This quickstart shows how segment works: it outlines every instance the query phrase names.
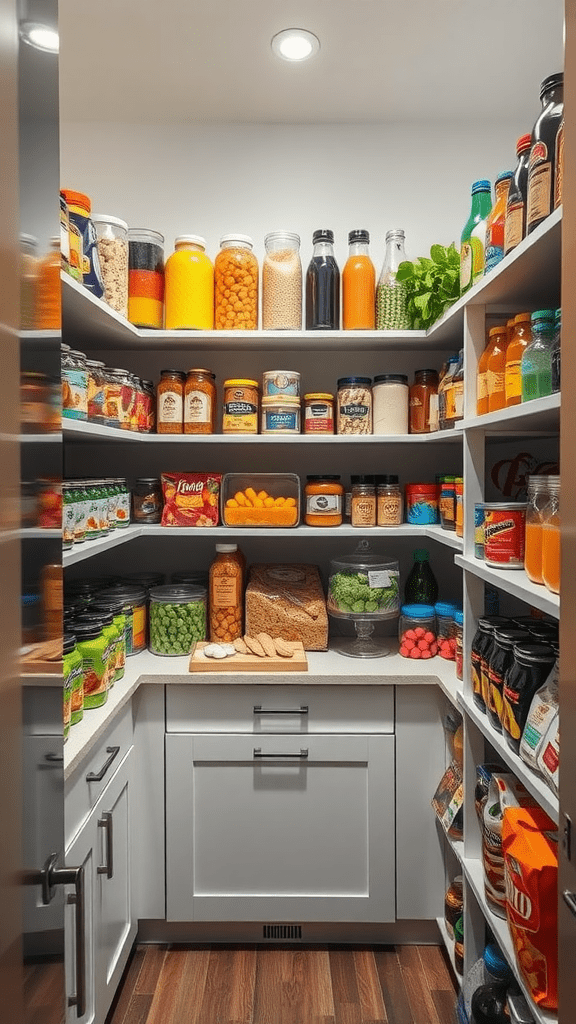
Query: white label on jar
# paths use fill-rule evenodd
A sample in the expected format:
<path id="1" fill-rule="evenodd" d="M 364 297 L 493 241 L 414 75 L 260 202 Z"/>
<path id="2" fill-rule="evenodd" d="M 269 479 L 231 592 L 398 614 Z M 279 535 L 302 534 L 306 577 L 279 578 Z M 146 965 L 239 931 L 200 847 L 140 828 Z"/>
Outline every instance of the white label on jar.
<path id="1" fill-rule="evenodd" d="M 390 570 L 375 570 L 371 571 L 368 571 L 368 584 L 370 588 L 385 588 L 390 587 L 393 578 L 398 577 L 398 571 Z"/>
<path id="2" fill-rule="evenodd" d="M 307 496 L 306 512 L 324 515 L 341 514 L 342 508 L 342 499 L 341 495 L 315 494 Z"/>
<path id="3" fill-rule="evenodd" d="M 158 422 L 165 423 L 182 422 L 183 410 L 182 396 L 174 391 L 167 391 L 159 396 L 158 409 Z"/>
<path id="4" fill-rule="evenodd" d="M 430 394 L 429 417 L 429 428 L 431 432 L 439 430 L 439 405 L 438 394 Z"/>
<path id="5" fill-rule="evenodd" d="M 187 392 L 185 399 L 184 418 L 184 423 L 208 423 L 211 419 L 211 405 L 210 398 L 206 393 L 197 390 Z"/>

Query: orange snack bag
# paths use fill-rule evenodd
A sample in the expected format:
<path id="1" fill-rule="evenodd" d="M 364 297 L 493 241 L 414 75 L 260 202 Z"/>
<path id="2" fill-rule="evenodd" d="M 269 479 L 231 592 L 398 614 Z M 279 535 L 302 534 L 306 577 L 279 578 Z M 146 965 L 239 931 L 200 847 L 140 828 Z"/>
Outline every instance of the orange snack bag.
<path id="1" fill-rule="evenodd" d="M 209 527 L 218 525 L 219 517 L 218 509 L 221 474 L 213 473 L 161 473 L 164 502 L 161 525 L 169 527 Z"/>
<path id="2" fill-rule="evenodd" d="M 540 807 L 512 807 L 505 810 L 502 833 L 502 846 L 504 854 L 506 887 L 506 913 L 519 967 L 535 1002 L 543 1008 L 556 1009 L 558 1004 L 557 975 L 558 925 L 557 910 L 558 857 L 557 848 L 557 827 Z"/>

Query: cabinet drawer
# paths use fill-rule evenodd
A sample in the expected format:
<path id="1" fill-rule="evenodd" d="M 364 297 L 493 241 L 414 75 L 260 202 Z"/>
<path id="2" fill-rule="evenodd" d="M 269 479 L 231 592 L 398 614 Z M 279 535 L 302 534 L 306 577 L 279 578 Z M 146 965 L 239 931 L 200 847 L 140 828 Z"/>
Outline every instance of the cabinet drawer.
<path id="1" fill-rule="evenodd" d="M 166 690 L 166 726 L 168 732 L 245 733 L 363 733 L 394 733 L 394 690 L 392 686 L 270 685 L 215 685 L 193 684 L 189 686 L 168 686 Z"/>
<path id="2" fill-rule="evenodd" d="M 71 841 L 109 783 L 131 747 L 133 738 L 132 706 L 128 704 L 119 717 L 66 784 L 65 815 L 65 835 L 67 844 Z"/>

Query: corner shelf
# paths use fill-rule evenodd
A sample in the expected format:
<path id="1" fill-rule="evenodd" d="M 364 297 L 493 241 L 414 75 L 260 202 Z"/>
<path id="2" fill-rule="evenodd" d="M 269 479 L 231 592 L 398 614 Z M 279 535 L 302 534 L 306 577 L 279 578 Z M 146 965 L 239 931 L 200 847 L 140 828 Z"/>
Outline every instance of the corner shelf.
<path id="1" fill-rule="evenodd" d="M 521 600 L 545 613 L 558 618 L 560 613 L 560 596 L 549 592 L 545 587 L 531 582 L 524 570 L 497 569 L 487 565 L 480 559 L 471 559 L 461 555 L 455 555 L 455 562 L 458 566 L 481 579 Z"/>
<path id="2" fill-rule="evenodd" d="M 511 432 L 529 433 L 536 432 L 548 432 L 557 433 L 559 429 L 561 399 L 560 392 L 546 397 L 537 399 L 481 416 L 475 416 L 463 420 L 461 424 L 462 429 L 467 431 L 482 430 L 489 434 L 505 433 L 509 437 Z"/>

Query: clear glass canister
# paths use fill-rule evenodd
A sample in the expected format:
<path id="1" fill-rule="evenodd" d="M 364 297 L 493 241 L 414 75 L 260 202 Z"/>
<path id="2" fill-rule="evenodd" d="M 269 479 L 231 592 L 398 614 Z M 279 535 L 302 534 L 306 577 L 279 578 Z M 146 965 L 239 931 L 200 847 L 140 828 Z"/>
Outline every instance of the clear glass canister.
<path id="1" fill-rule="evenodd" d="M 20 329 L 25 330 L 32 330 L 36 328 L 37 314 L 37 293 L 39 266 L 38 253 L 38 239 L 28 234 L 20 234 Z"/>
<path id="2" fill-rule="evenodd" d="M 438 372 L 433 369 L 423 369 L 415 372 L 414 382 L 409 391 L 409 432 L 419 434 L 428 433 L 438 428 L 438 387 L 439 381 Z"/>
<path id="3" fill-rule="evenodd" d="M 220 241 L 221 248 L 215 260 L 215 330 L 256 330 L 258 326 L 258 262 L 252 251 L 254 243 L 249 236 L 238 234 L 223 235 Z"/>
<path id="4" fill-rule="evenodd" d="M 166 656 L 185 656 L 189 654 L 193 644 L 206 638 L 206 619 L 207 591 L 204 587 L 166 585 L 153 588 L 150 592 L 150 635 L 149 650 L 154 654 Z"/>
<path id="5" fill-rule="evenodd" d="M 524 568 L 530 580 L 534 583 L 542 585 L 543 513 L 549 501 L 548 475 L 530 475 L 528 478 L 525 539 Z"/>
<path id="6" fill-rule="evenodd" d="M 436 655 L 438 650 L 436 627 L 436 618 L 434 606 L 418 604 L 402 605 L 399 623 L 399 639 L 400 645 L 399 652 L 402 657 L 427 660 Z"/>
<path id="7" fill-rule="evenodd" d="M 361 434 L 365 435 L 372 434 L 372 382 L 370 377 L 346 377 L 338 379 L 337 408 L 337 433 L 351 435 Z"/>
<path id="8" fill-rule="evenodd" d="M 267 330 L 302 330 L 302 269 L 300 255 L 300 238 L 296 233 L 276 231 L 266 235 L 265 240 L 266 252 L 262 269 L 262 329 Z"/>
<path id="9" fill-rule="evenodd" d="M 391 653 L 389 639 L 372 636 L 377 622 L 397 619 L 399 608 L 399 580 L 398 561 L 374 551 L 367 539 L 362 539 L 352 553 L 340 556 L 330 561 L 327 607 L 329 614 L 337 619 L 350 620 L 354 626 L 357 638 L 351 639 L 344 637 L 331 643 L 331 648 L 346 656 L 359 657 L 380 657 Z"/>
<path id="10" fill-rule="evenodd" d="M 373 383 L 373 434 L 380 435 L 407 434 L 409 423 L 409 399 L 408 376 L 400 374 L 385 374 L 375 376 Z"/>
<path id="11" fill-rule="evenodd" d="M 129 249 L 129 275 L 128 318 L 132 324 L 139 328 L 148 329 L 163 329 L 164 297 L 164 237 L 161 233 L 148 229 L 130 229 L 128 233 Z"/>
<path id="12" fill-rule="evenodd" d="M 399 485 L 398 476 L 394 475 L 377 476 L 377 525 L 382 527 L 399 526 L 403 521 L 403 497 Z"/>
<path id="13" fill-rule="evenodd" d="M 135 523 L 148 524 L 159 524 L 161 521 L 163 502 L 161 483 L 159 478 L 137 478 L 132 493 L 133 519 Z"/>
<path id="14" fill-rule="evenodd" d="M 377 506 L 375 481 L 373 476 L 359 476 L 352 486 L 351 509 L 351 526 L 363 528 L 376 526 L 377 518 Z"/>
<path id="15" fill-rule="evenodd" d="M 399 229 L 386 232 L 386 253 L 376 292 L 376 328 L 380 330 L 405 330 L 410 329 L 412 325 L 408 314 L 406 285 L 396 280 L 396 276 L 400 263 L 406 260 L 404 248 L 405 232 Z"/>
<path id="16" fill-rule="evenodd" d="M 175 240 L 175 251 L 167 260 L 165 272 L 165 326 L 167 330 L 189 329 L 194 330 L 212 330 L 214 325 L 214 269 L 211 261 L 206 254 L 206 240 L 200 235 L 180 235 Z"/>
<path id="17" fill-rule="evenodd" d="M 104 299 L 109 306 L 124 317 L 128 317 L 128 226 L 126 222 L 116 217 L 102 214 L 93 214 L 93 221 L 97 238 L 97 246 L 104 289 Z"/>
<path id="18" fill-rule="evenodd" d="M 454 615 L 457 606 L 447 602 L 438 602 L 434 605 L 436 617 L 436 627 L 439 655 L 446 660 L 455 660 L 455 651 L 456 645 L 455 638 Z"/>
<path id="19" fill-rule="evenodd" d="M 62 417 L 83 420 L 87 420 L 87 370 L 85 357 L 83 353 L 71 350 L 63 346 L 62 351 L 61 373 L 62 389 Z"/>
<path id="20" fill-rule="evenodd" d="M 556 594 L 560 594 L 560 547 L 560 476 L 548 476 L 549 501 L 542 514 L 542 578 L 547 589 Z"/>

